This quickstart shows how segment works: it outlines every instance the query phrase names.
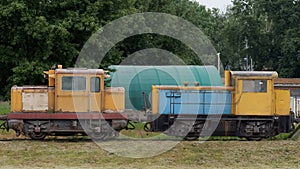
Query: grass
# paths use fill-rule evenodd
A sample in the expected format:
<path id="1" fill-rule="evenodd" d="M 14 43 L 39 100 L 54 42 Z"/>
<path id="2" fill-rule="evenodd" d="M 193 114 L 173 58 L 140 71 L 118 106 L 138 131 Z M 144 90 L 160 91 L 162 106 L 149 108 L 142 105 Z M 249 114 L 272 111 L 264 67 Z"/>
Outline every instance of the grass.
<path id="1" fill-rule="evenodd" d="M 1 167 L 6 168 L 30 168 L 34 167 L 47 168 L 148 168 L 152 169 L 159 168 L 233 168 L 300 168 L 300 156 L 299 141 L 290 141 L 286 140 L 274 141 L 261 141 L 257 142 L 239 141 L 209 141 L 202 143 L 198 141 L 190 142 L 184 141 L 179 143 L 172 149 L 157 156 L 149 158 L 134 159 L 115 155 L 102 149 L 93 142 L 87 139 L 80 140 L 68 139 L 48 139 L 44 141 L 33 141 L 22 138 L 18 139 L 12 139 L 0 141 L 0 155 Z"/>
<path id="2" fill-rule="evenodd" d="M 0 115 L 5 115 L 9 113 L 10 111 L 10 107 L 9 102 L 1 102 L 0 100 Z M 1 121 L 0 121 L 0 126 L 5 122 Z"/>
<path id="3" fill-rule="evenodd" d="M 160 135 L 160 133 L 149 132 L 145 132 L 144 129 L 144 127 L 145 123 L 137 123 L 131 122 L 134 126 L 135 127 L 134 130 L 122 130 L 121 133 L 122 134 L 129 137 L 136 138 L 147 138 L 154 137 Z"/>
<path id="4" fill-rule="evenodd" d="M 0 102 L 0 115 L 5 115 L 9 113 L 10 111 L 10 107 L 9 102 Z"/>

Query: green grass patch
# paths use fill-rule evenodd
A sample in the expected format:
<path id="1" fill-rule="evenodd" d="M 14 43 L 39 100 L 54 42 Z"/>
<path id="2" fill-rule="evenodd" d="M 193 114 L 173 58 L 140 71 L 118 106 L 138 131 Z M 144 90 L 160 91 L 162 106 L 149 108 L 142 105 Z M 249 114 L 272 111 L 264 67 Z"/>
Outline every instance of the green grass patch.
<path id="1" fill-rule="evenodd" d="M 270 138 L 270 140 L 287 140 L 289 137 L 290 133 L 281 133 L 283 134 L 279 134 L 275 136 Z"/>
<path id="2" fill-rule="evenodd" d="M 16 139 L 0 141 L 1 168 L 30 168 L 34 167 L 39 168 L 147 168 L 154 169 L 159 168 L 163 169 L 168 168 L 173 168 L 177 169 L 186 168 L 198 169 L 215 168 L 225 168 L 223 169 L 240 168 L 255 169 L 262 168 L 266 169 L 279 168 L 300 168 L 300 158 L 298 155 L 300 152 L 299 145 L 300 141 L 291 141 L 287 140 L 275 141 L 261 141 L 257 142 L 239 141 L 231 141 L 227 142 L 221 141 L 209 141 L 202 143 L 198 141 L 190 142 L 183 141 L 170 150 L 156 156 L 149 158 L 134 159 L 116 155 L 103 149 L 91 141 L 80 141 L 76 142 L 67 140 L 55 140 L 35 141 L 20 138 Z"/>
<path id="3" fill-rule="evenodd" d="M 132 138 L 149 138 L 154 137 L 160 135 L 160 133 L 154 132 L 156 133 L 152 132 L 146 132 L 144 129 L 144 127 L 145 123 L 137 123 L 131 122 L 132 124 L 135 128 L 132 130 L 122 130 L 121 133 L 122 135 Z M 133 126 L 129 126 L 130 128 Z"/>
<path id="4" fill-rule="evenodd" d="M 211 141 L 235 141 L 233 140 L 237 141 L 244 140 L 246 139 L 235 136 L 211 136 L 206 140 Z M 201 141 L 201 138 L 200 139 Z"/>
<path id="5" fill-rule="evenodd" d="M 10 106 L 9 102 L 0 102 L 0 115 L 5 115 L 9 113 L 10 111 Z"/>

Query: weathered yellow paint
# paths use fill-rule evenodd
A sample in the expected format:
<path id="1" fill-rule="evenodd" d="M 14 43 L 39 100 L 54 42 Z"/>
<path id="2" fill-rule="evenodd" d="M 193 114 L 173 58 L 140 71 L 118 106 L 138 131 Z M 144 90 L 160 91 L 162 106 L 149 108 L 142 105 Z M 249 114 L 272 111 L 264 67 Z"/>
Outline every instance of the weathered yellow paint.
<path id="1" fill-rule="evenodd" d="M 58 112 L 88 112 L 89 110 L 88 104 L 89 106 L 88 99 L 88 95 L 86 92 L 82 92 L 74 94 L 75 93 L 69 92 L 66 92 L 62 93 L 54 94 L 56 95 L 55 104 L 55 111 Z"/>
<path id="2" fill-rule="evenodd" d="M 54 110 L 57 112 L 103 112 L 106 108 L 104 104 L 105 97 L 104 78 L 104 73 L 99 70 L 78 70 L 78 72 L 75 68 L 73 73 L 71 70 L 60 69 L 62 70 L 57 71 L 55 75 L 55 103 Z M 71 77 L 80 76 L 86 78 L 86 89 L 83 91 L 74 91 L 62 90 L 62 77 L 66 76 Z M 100 92 L 91 92 L 91 78 L 100 78 Z M 124 108 L 118 101 L 118 104 L 113 106 L 109 104 L 109 108 L 111 108 L 114 110 Z M 122 103 L 124 106 L 124 97 Z M 116 95 L 116 99 L 120 99 Z M 124 96 L 124 90 L 123 92 L 123 98 Z"/>
<path id="3" fill-rule="evenodd" d="M 14 112 L 24 112 L 28 110 L 23 110 L 24 103 L 26 102 L 25 109 L 31 109 L 27 111 L 35 111 L 40 108 L 44 109 L 38 111 L 57 112 L 102 112 L 105 110 L 111 110 L 115 111 L 124 110 L 124 106 L 125 102 L 124 97 L 124 89 L 118 88 L 113 88 L 105 89 L 104 84 L 104 80 L 107 76 L 102 69 L 62 69 L 62 66 L 60 66 L 55 70 L 44 71 L 44 73 L 48 79 L 48 87 L 37 87 L 39 86 L 31 87 L 13 87 L 11 90 L 11 104 L 12 102 L 11 111 Z M 62 76 L 69 76 L 73 77 L 78 76 L 82 76 L 86 78 L 86 89 L 83 91 L 78 91 L 62 90 Z M 91 79 L 97 77 L 100 79 L 100 91 L 91 91 Z M 34 101 L 33 100 L 41 97 L 42 103 L 40 100 Z M 24 102 L 21 98 L 28 98 Z"/>
<path id="4" fill-rule="evenodd" d="M 286 116 L 290 115 L 290 91 L 288 90 L 275 90 L 275 101 L 276 99 L 275 106 L 275 114 L 279 116 Z"/>
<path id="5" fill-rule="evenodd" d="M 159 101 L 158 90 L 156 86 L 152 86 L 152 98 L 151 96 L 152 100 L 152 114 L 158 114 L 159 106 Z"/>
<path id="6" fill-rule="evenodd" d="M 48 91 L 46 86 L 31 86 L 19 87 L 15 86 L 11 88 L 11 112 L 44 112 L 48 111 Z"/>
<path id="7" fill-rule="evenodd" d="M 55 81 L 55 111 L 58 112 L 89 112 L 89 84 L 88 75 L 86 74 L 56 74 Z M 64 76 L 82 76 L 86 77 L 87 84 L 86 86 L 86 90 L 84 91 L 63 91 L 62 88 L 62 77 Z"/>
<path id="8" fill-rule="evenodd" d="M 55 88 L 53 87 L 48 87 L 48 112 L 52 113 L 53 111 L 54 113 L 55 107 Z"/>
<path id="9" fill-rule="evenodd" d="M 21 112 L 22 110 L 22 88 L 20 88 L 15 86 L 11 88 L 11 112 Z"/>
<path id="10" fill-rule="evenodd" d="M 234 90 L 233 92 L 232 90 L 232 95 L 231 108 L 231 114 L 236 114 L 236 102 L 235 104 L 236 96 L 236 90 Z"/>
<path id="11" fill-rule="evenodd" d="M 231 86 L 231 74 L 229 70 L 225 70 L 225 74 L 224 72 L 225 76 L 225 86 L 227 87 Z"/>
<path id="12" fill-rule="evenodd" d="M 89 106 L 88 110 L 91 112 L 102 112 L 103 110 L 101 106 L 102 105 L 101 101 L 102 99 L 102 95 L 103 91 L 99 92 L 93 93 L 89 93 L 88 100 L 89 98 Z"/>
<path id="13" fill-rule="evenodd" d="M 55 70 L 50 70 L 48 71 L 44 71 L 44 75 L 45 73 L 48 79 L 48 86 L 50 87 L 54 87 L 55 85 Z"/>
<path id="14" fill-rule="evenodd" d="M 48 82 L 48 86 L 50 87 L 54 87 L 55 83 L 55 71 L 53 70 L 49 70 Z"/>
<path id="15" fill-rule="evenodd" d="M 105 81 L 104 83 L 105 75 L 101 75 L 100 78 L 101 76 L 100 83 L 101 83 L 100 88 L 101 91 L 100 95 L 101 99 L 99 101 L 99 107 L 102 113 L 105 109 L 105 92 L 101 92 L 104 91 L 105 91 L 105 86 L 104 88 Z M 125 105 L 125 100 L 124 103 Z"/>
<path id="16" fill-rule="evenodd" d="M 109 87 L 104 90 L 105 95 L 104 100 L 104 111 L 107 112 L 123 111 L 125 107 L 125 92 L 124 88 L 120 87 Z"/>
<path id="17" fill-rule="evenodd" d="M 236 115 L 248 115 L 267 116 L 274 115 L 275 112 L 274 107 L 275 103 L 274 102 L 274 93 L 273 80 L 271 79 L 267 80 L 267 92 L 243 92 L 243 85 L 242 83 L 244 79 L 242 79 L 238 78 L 237 80 L 236 78 L 236 86 L 235 95 L 234 100 L 235 98 L 234 106 L 235 104 L 235 110 L 233 113 Z M 261 77 L 258 79 L 263 80 Z M 252 81 L 255 78 L 251 78 Z"/>
<path id="18" fill-rule="evenodd" d="M 103 110 L 103 106 L 102 108 L 103 102 L 102 103 L 104 90 L 103 88 L 104 86 L 103 76 L 101 75 L 88 75 L 87 78 L 88 83 L 87 84 L 89 87 L 88 91 L 90 91 L 90 85 L 91 87 L 90 80 L 92 78 L 100 78 L 100 92 L 89 92 L 88 100 L 89 104 L 89 108 L 88 108 L 90 112 L 102 112 Z"/>

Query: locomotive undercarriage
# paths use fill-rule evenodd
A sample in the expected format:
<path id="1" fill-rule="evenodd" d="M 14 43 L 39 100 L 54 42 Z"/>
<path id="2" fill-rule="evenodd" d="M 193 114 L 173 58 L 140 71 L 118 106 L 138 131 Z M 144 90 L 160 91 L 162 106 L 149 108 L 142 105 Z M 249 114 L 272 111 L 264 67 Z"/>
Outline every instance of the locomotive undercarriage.
<path id="1" fill-rule="evenodd" d="M 146 131 L 155 132 L 163 132 L 168 135 L 181 137 L 187 140 L 194 140 L 200 137 L 215 136 L 234 136 L 243 137 L 252 140 L 257 140 L 274 136 L 280 133 L 286 133 L 290 132 L 293 120 L 288 116 L 268 116 L 264 117 L 258 116 L 243 116 L 221 115 L 210 116 L 204 115 L 149 115 L 147 120 L 148 122 L 145 126 Z M 6 123 L 7 129 L 11 129 L 15 130 L 17 136 L 22 134 L 31 138 L 39 140 L 44 138 L 48 135 L 59 136 L 88 135 L 95 140 L 104 140 L 118 136 L 118 131 L 127 128 L 128 120 L 124 119 L 80 119 L 82 120 L 74 119 L 39 119 L 41 120 L 33 119 L 18 119 L 8 118 Z"/>
<path id="2" fill-rule="evenodd" d="M 30 120 L 27 119 L 23 120 L 11 119 L 7 121 L 8 125 L 8 129 L 12 129 L 15 130 L 17 136 L 22 134 L 31 138 L 32 139 L 39 140 L 43 139 L 47 136 L 62 136 L 85 135 L 89 135 L 92 139 L 97 140 L 105 140 L 119 136 L 117 132 L 127 127 L 127 120 L 123 120 L 119 119 L 116 120 L 112 119 L 107 120 L 101 119 L 84 119 L 80 120 L 76 119 L 65 119 L 59 120 L 55 119 L 49 120 L 41 120 L 33 119 L 35 120 L 30 119 Z"/>
<path id="3" fill-rule="evenodd" d="M 152 119 L 148 131 L 157 132 L 163 132 L 168 135 L 176 136 L 181 137 L 187 140 L 194 140 L 200 137 L 215 136 L 235 136 L 247 138 L 249 140 L 258 140 L 274 136 L 280 133 L 286 133 L 290 132 L 291 126 L 291 120 L 289 116 L 283 116 L 279 117 L 275 116 L 268 116 L 264 117 L 254 116 L 236 116 L 224 115 L 220 116 L 194 115 L 162 115 L 158 116 L 151 116 Z"/>

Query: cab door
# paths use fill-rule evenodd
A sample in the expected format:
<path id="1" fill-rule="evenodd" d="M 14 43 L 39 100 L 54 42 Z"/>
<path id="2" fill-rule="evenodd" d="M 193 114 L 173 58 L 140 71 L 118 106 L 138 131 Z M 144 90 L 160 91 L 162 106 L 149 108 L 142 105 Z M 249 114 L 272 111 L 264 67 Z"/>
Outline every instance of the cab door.
<path id="1" fill-rule="evenodd" d="M 268 79 L 237 79 L 236 88 L 236 95 L 235 99 L 236 109 L 236 115 L 247 115 L 268 116 L 274 114 L 274 110 L 273 105 L 274 100 L 273 97 L 274 97 L 273 93 L 272 80 Z"/>
<path id="2" fill-rule="evenodd" d="M 102 85 L 104 84 L 101 84 L 101 76 L 91 76 L 89 79 L 89 112 L 101 112 L 102 103 L 101 102 L 101 96 L 103 91 L 100 89 L 102 89 L 101 86 Z"/>
<path id="3" fill-rule="evenodd" d="M 84 74 L 57 74 L 56 81 L 55 80 L 56 85 L 55 90 L 55 111 L 58 112 L 87 112 L 89 109 L 89 95 L 87 82 L 88 78 L 89 77 Z"/>

